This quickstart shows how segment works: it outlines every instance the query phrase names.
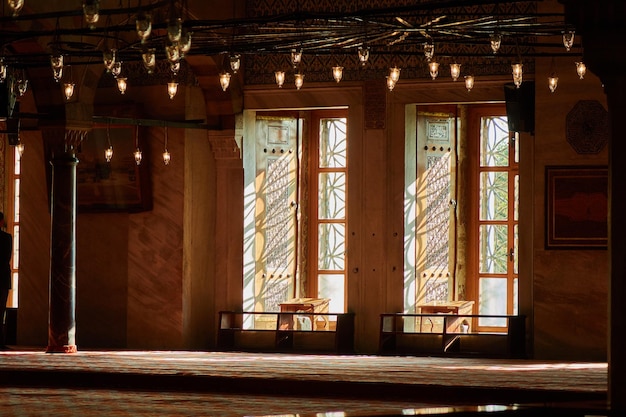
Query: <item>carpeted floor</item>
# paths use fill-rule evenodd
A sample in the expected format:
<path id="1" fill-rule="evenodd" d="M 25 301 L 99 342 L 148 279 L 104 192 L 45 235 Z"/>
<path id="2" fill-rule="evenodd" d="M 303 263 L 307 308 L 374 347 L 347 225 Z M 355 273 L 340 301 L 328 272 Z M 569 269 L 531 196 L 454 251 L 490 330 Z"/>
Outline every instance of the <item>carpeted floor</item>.
<path id="1" fill-rule="evenodd" d="M 484 404 L 512 404 L 590 402 L 602 410 L 607 388 L 607 364 L 526 360 L 340 355 L 156 351 L 80 351 L 75 354 L 48 354 L 36 349 L 19 349 L 0 353 L 0 415 L 95 415 L 194 415 L 231 416 L 315 414 L 336 417 L 338 412 L 348 415 L 395 415 L 418 414 L 426 407 L 460 407 Z"/>

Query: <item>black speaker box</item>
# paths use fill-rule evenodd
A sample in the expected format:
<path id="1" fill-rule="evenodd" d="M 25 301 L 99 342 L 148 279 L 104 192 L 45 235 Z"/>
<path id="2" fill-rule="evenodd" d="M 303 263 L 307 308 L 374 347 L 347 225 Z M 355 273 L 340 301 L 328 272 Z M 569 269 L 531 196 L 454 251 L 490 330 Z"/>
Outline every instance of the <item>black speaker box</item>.
<path id="1" fill-rule="evenodd" d="M 535 125 L 535 85 L 534 81 L 524 81 L 518 88 L 512 83 L 504 84 L 504 91 L 506 104 L 506 108 L 509 130 L 513 132 L 525 132 L 534 133 Z"/>

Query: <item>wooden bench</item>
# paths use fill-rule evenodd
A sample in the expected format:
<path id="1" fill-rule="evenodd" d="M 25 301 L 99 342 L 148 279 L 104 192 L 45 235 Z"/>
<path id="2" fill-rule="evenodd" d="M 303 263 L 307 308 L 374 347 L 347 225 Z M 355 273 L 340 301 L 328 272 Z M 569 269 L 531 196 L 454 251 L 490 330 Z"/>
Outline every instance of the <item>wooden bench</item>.
<path id="1" fill-rule="evenodd" d="M 244 312 L 222 311 L 219 315 L 219 323 L 217 339 L 217 348 L 221 350 L 257 351 L 274 352 L 291 352 L 295 351 L 313 353 L 319 352 L 354 353 L 354 314 L 348 313 L 317 313 L 313 315 L 309 312 Z"/>
<path id="2" fill-rule="evenodd" d="M 521 358 L 525 357 L 525 316 L 501 315 L 443 314 L 412 314 L 390 313 L 381 315 L 379 350 L 379 354 L 396 354 L 446 356 L 469 356 L 492 357 Z M 478 321 L 486 321 L 497 322 L 497 331 L 476 331 Z"/>

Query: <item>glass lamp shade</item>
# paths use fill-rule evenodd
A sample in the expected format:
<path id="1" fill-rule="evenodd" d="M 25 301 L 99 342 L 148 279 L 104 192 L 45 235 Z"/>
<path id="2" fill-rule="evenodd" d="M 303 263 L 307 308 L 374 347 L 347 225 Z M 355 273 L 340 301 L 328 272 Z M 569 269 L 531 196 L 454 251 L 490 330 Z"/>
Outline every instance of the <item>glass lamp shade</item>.
<path id="1" fill-rule="evenodd" d="M 369 54 L 370 52 L 369 47 L 359 47 L 358 50 L 358 55 L 359 61 L 362 65 L 366 64 L 369 58 Z"/>
<path id="2" fill-rule="evenodd" d="M 490 36 L 490 45 L 493 53 L 495 54 L 499 51 L 501 44 L 502 38 L 501 34 L 497 33 L 495 33 Z"/>
<path id="3" fill-rule="evenodd" d="M 4 58 L 0 58 L 0 83 L 4 82 L 6 78 L 7 74 L 7 66 L 4 62 Z"/>
<path id="4" fill-rule="evenodd" d="M 70 100 L 74 93 L 75 85 L 73 82 L 67 82 L 69 83 L 64 83 L 64 95 L 66 99 L 66 100 Z"/>
<path id="5" fill-rule="evenodd" d="M 434 80 L 436 79 L 438 75 L 439 63 L 435 61 L 431 61 L 429 64 L 429 70 L 432 80 Z"/>
<path id="6" fill-rule="evenodd" d="M 221 85 L 223 91 L 227 90 L 229 86 L 231 77 L 231 74 L 227 72 L 221 72 L 219 76 L 220 85 Z"/>
<path id="7" fill-rule="evenodd" d="M 296 73 L 295 76 L 295 85 L 298 90 L 302 87 L 304 80 L 304 74 L 298 73 Z"/>
<path id="8" fill-rule="evenodd" d="M 568 52 L 570 51 L 573 45 L 574 39 L 575 34 L 574 31 L 568 31 L 563 33 L 563 42 L 564 46 Z"/>
<path id="9" fill-rule="evenodd" d="M 433 58 L 434 54 L 435 47 L 433 42 L 431 41 L 427 41 L 429 42 L 424 43 L 423 49 L 424 51 L 424 55 L 427 61 L 429 61 Z"/>
<path id="10" fill-rule="evenodd" d="M 170 68 L 171 72 L 175 75 L 179 72 L 180 68 L 180 61 L 178 62 L 170 62 Z"/>
<path id="11" fill-rule="evenodd" d="M 59 82 L 61 79 L 63 75 L 63 67 L 58 67 L 54 68 L 54 66 L 52 69 L 53 73 L 53 77 L 56 82 Z"/>
<path id="12" fill-rule="evenodd" d="M 297 65 L 301 63 L 302 57 L 302 50 L 300 49 L 301 50 L 292 49 L 291 54 L 291 62 L 294 68 L 298 66 Z"/>
<path id="13" fill-rule="evenodd" d="M 153 72 L 156 65 L 156 58 L 155 51 L 154 49 L 150 49 L 142 53 L 142 58 L 144 66 L 148 72 L 148 73 L 152 73 Z"/>
<path id="14" fill-rule="evenodd" d="M 135 24 L 136 22 L 136 31 L 138 36 L 143 43 L 147 40 L 151 33 L 152 27 L 151 15 L 143 13 L 140 13 L 137 18 Z"/>
<path id="15" fill-rule="evenodd" d="M 170 153 L 166 148 L 162 155 L 164 164 L 168 166 L 171 160 L 171 155 Z"/>
<path id="16" fill-rule="evenodd" d="M 19 96 L 23 96 L 26 92 L 28 88 L 28 80 L 22 77 L 17 80 L 17 88 Z"/>
<path id="17" fill-rule="evenodd" d="M 105 66 L 105 67 L 109 73 L 111 72 L 113 67 L 116 62 L 117 52 L 117 50 L 113 48 L 114 49 L 107 49 L 103 51 L 103 62 Z"/>
<path id="18" fill-rule="evenodd" d="M 192 42 L 192 33 L 187 31 L 188 30 L 183 30 L 179 43 L 179 47 L 181 55 L 182 56 L 183 56 L 190 51 Z"/>
<path id="19" fill-rule="evenodd" d="M 458 77 L 459 78 L 461 71 L 461 64 L 455 63 L 451 64 L 450 65 L 450 71 L 453 81 L 457 81 Z"/>
<path id="20" fill-rule="evenodd" d="M 465 78 L 465 85 L 468 92 L 469 92 L 473 89 L 475 81 L 475 80 L 473 75 L 466 75 Z"/>
<path id="21" fill-rule="evenodd" d="M 275 77 L 276 83 L 280 89 L 283 85 L 285 80 L 285 73 L 282 71 L 276 71 L 275 73 Z"/>
<path id="22" fill-rule="evenodd" d="M 334 66 L 332 69 L 332 74 L 334 79 L 338 84 L 341 80 L 343 75 L 343 69 L 345 69 L 341 66 Z"/>
<path id="23" fill-rule="evenodd" d="M 553 93 L 556 89 L 558 85 L 558 78 L 556 75 L 552 74 L 548 79 L 548 85 L 551 92 Z"/>
<path id="24" fill-rule="evenodd" d="M 578 75 L 581 80 L 585 78 L 584 77 L 586 73 L 586 66 L 581 60 L 580 62 L 576 62 L 576 70 Z"/>
<path id="25" fill-rule="evenodd" d="M 386 82 L 388 90 L 391 91 L 395 88 L 396 82 L 391 76 L 387 76 L 386 78 Z"/>
<path id="26" fill-rule="evenodd" d="M 23 7 L 24 5 L 24 0 L 7 0 L 8 6 L 9 6 L 13 13 L 12 12 L 13 17 L 17 16 Z"/>
<path id="27" fill-rule="evenodd" d="M 110 162 L 112 158 L 113 154 L 113 150 L 112 146 L 110 146 L 106 149 L 105 150 L 105 160 L 108 162 Z"/>
<path id="28" fill-rule="evenodd" d="M 167 28 L 167 32 L 168 38 L 172 43 L 176 43 L 180 41 L 182 34 L 182 18 L 175 18 L 175 19 L 168 21 Z"/>
<path id="29" fill-rule="evenodd" d="M 111 74 L 115 77 L 117 78 L 121 73 L 122 69 L 122 62 L 120 61 L 116 61 L 113 65 L 111 69 Z"/>
<path id="30" fill-rule="evenodd" d="M 389 78 L 393 80 L 395 84 L 399 79 L 400 75 L 400 69 L 396 67 L 392 67 L 394 68 L 390 68 L 389 73 Z"/>
<path id="31" fill-rule="evenodd" d="M 233 73 L 237 73 L 239 71 L 241 63 L 239 54 L 231 54 L 229 58 L 230 65 L 231 71 L 232 69 Z"/>
<path id="32" fill-rule="evenodd" d="M 121 94 L 125 94 L 125 93 L 127 89 L 127 78 L 123 77 L 120 77 L 116 79 L 118 88 Z"/>
<path id="33" fill-rule="evenodd" d="M 89 28 L 94 29 L 96 24 L 99 20 L 99 0 L 86 0 L 83 4 L 83 11 L 86 23 L 88 24 Z"/>
<path id="34" fill-rule="evenodd" d="M 179 61 L 181 57 L 180 55 L 180 51 L 179 47 L 177 43 L 173 43 L 171 44 L 167 44 L 165 47 L 166 56 L 169 62 L 174 62 L 174 63 Z"/>
<path id="35" fill-rule="evenodd" d="M 518 88 L 521 86 L 523 78 L 523 64 L 519 63 L 514 63 L 516 64 L 512 64 L 512 69 L 513 81 L 516 87 Z"/>
<path id="36" fill-rule="evenodd" d="M 17 142 L 16 148 L 20 158 L 21 158 L 24 152 L 24 144 L 20 141 Z"/>
<path id="37" fill-rule="evenodd" d="M 178 87 L 178 83 L 173 81 L 167 84 L 167 92 L 170 99 L 173 99 L 177 93 Z"/>
<path id="38" fill-rule="evenodd" d="M 140 149 L 138 148 L 137 147 L 133 154 L 134 156 L 135 161 L 137 165 L 140 165 L 142 160 L 142 153 Z"/>
<path id="39" fill-rule="evenodd" d="M 63 68 L 64 63 L 64 59 L 63 55 L 52 55 L 50 58 L 51 67 L 54 69 L 57 68 Z"/>

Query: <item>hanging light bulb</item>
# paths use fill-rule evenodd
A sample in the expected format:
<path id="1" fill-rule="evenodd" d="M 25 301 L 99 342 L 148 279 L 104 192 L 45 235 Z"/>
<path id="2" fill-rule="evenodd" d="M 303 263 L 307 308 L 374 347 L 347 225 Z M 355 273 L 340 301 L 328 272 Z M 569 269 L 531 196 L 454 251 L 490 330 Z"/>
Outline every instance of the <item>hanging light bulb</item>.
<path id="1" fill-rule="evenodd" d="M 112 146 L 110 146 L 104 151 L 106 163 L 107 162 L 110 162 L 112 159 L 113 154 L 113 150 Z"/>
<path id="2" fill-rule="evenodd" d="M 430 40 L 429 40 L 423 45 L 424 51 L 424 55 L 427 61 L 430 61 L 433 57 L 435 48 L 434 43 L 431 38 Z"/>
<path id="3" fill-rule="evenodd" d="M 118 89 L 122 95 L 124 95 L 127 89 L 127 78 L 123 77 L 119 77 L 116 79 L 117 83 Z"/>
<path id="4" fill-rule="evenodd" d="M 68 83 L 64 83 L 64 93 L 66 100 L 70 100 L 74 93 L 75 85 L 73 82 L 66 82 Z"/>
<path id="5" fill-rule="evenodd" d="M 156 60 L 155 49 L 152 48 L 147 50 L 142 53 L 142 59 L 144 66 L 150 75 L 153 72 L 156 65 Z"/>
<path id="6" fill-rule="evenodd" d="M 0 57 L 0 83 L 2 83 L 6 80 L 7 72 L 7 66 L 4 61 L 4 57 Z"/>
<path id="7" fill-rule="evenodd" d="M 343 67 L 341 66 L 334 66 L 332 69 L 332 74 L 334 79 L 338 84 L 341 80 L 343 75 Z"/>
<path id="8" fill-rule="evenodd" d="M 394 66 L 395 67 L 390 68 L 389 71 L 389 77 L 392 81 L 393 79 L 394 85 L 399 80 L 400 74 L 400 69 Z"/>
<path id="9" fill-rule="evenodd" d="M 24 146 L 24 145 L 18 137 L 18 141 L 16 145 L 16 149 L 20 158 L 21 158 L 24 152 L 25 147 Z"/>
<path id="10" fill-rule="evenodd" d="M 85 0 L 83 4 L 83 11 L 86 23 L 87 23 L 90 29 L 94 29 L 95 25 L 98 21 L 100 16 L 99 15 L 99 0 Z"/>
<path id="11" fill-rule="evenodd" d="M 167 26 L 167 32 L 168 38 L 172 43 L 176 43 L 180 41 L 182 34 L 182 18 L 174 18 L 176 19 L 169 20 Z"/>
<path id="12" fill-rule="evenodd" d="M 111 74 L 116 78 L 121 74 L 122 68 L 122 62 L 120 61 L 116 61 L 112 66 L 111 70 Z"/>
<path id="13" fill-rule="evenodd" d="M 24 5 L 24 0 L 8 0 L 7 2 L 12 11 L 13 11 L 12 16 L 15 17 L 18 15 Z"/>
<path id="14" fill-rule="evenodd" d="M 280 89 L 283 85 L 285 80 L 285 73 L 282 71 L 276 71 L 275 73 L 275 77 L 276 83 Z"/>
<path id="15" fill-rule="evenodd" d="M 570 51 L 573 45 L 575 33 L 574 31 L 567 31 L 563 33 L 563 42 L 564 46 L 568 52 Z"/>
<path id="16" fill-rule="evenodd" d="M 386 80 L 387 88 L 390 90 L 388 91 L 393 91 L 393 88 L 394 90 L 396 84 L 396 80 L 395 80 L 389 75 L 390 76 L 386 76 Z"/>
<path id="17" fill-rule="evenodd" d="M 358 55 L 359 61 L 362 65 L 366 65 L 367 61 L 368 61 L 369 57 L 370 50 L 369 47 L 364 47 L 360 46 L 358 49 Z"/>
<path id="18" fill-rule="evenodd" d="M 496 54 L 499 50 L 501 46 L 502 36 L 500 33 L 497 32 L 490 35 L 490 44 L 493 54 Z"/>
<path id="19" fill-rule="evenodd" d="M 106 69 L 108 73 L 111 73 L 113 67 L 116 62 L 117 52 L 116 48 L 108 49 L 108 48 L 103 51 L 103 62 Z"/>
<path id="20" fill-rule="evenodd" d="M 234 74 L 235 74 L 239 71 L 241 62 L 240 59 L 240 55 L 238 54 L 231 54 L 229 57 L 230 67 Z"/>
<path id="21" fill-rule="evenodd" d="M 469 92 L 473 89 L 475 81 L 474 76 L 472 75 L 467 75 L 464 77 L 465 81 L 465 85 L 468 92 Z"/>
<path id="22" fill-rule="evenodd" d="M 551 92 L 553 93 L 556 89 L 558 85 L 558 78 L 555 73 L 552 73 L 548 78 L 548 85 Z"/>
<path id="23" fill-rule="evenodd" d="M 174 81 L 172 81 L 167 84 L 167 89 L 168 95 L 170 99 L 173 99 L 177 93 L 178 87 L 178 83 Z"/>
<path id="24" fill-rule="evenodd" d="M 298 64 L 300 64 L 302 60 L 302 49 L 297 50 L 292 48 L 291 53 L 291 62 L 294 68 L 296 68 Z"/>
<path id="25" fill-rule="evenodd" d="M 162 155 L 164 164 L 168 166 L 171 160 L 171 155 L 167 148 L 168 135 L 167 126 L 165 128 L 164 151 Z"/>
<path id="26" fill-rule="evenodd" d="M 152 27 L 151 15 L 142 12 L 137 16 L 136 21 L 136 30 L 137 34 L 143 44 L 147 40 L 151 33 Z"/>
<path id="27" fill-rule="evenodd" d="M 163 157 L 163 161 L 165 165 L 169 165 L 169 164 L 171 160 L 171 156 L 170 152 L 169 152 L 166 147 L 162 155 Z"/>
<path id="28" fill-rule="evenodd" d="M 139 147 L 137 147 L 133 154 L 135 159 L 136 165 L 140 165 L 142 160 L 142 152 Z"/>
<path id="29" fill-rule="evenodd" d="M 583 79 L 586 73 L 586 66 L 583 61 L 574 63 L 576 64 L 576 70 L 578 75 L 581 80 Z"/>
<path id="30" fill-rule="evenodd" d="M 219 78 L 220 84 L 224 92 L 228 89 L 230 82 L 231 74 L 225 71 L 221 73 L 220 72 Z"/>
<path id="31" fill-rule="evenodd" d="M 295 85 L 298 90 L 302 87 L 304 79 L 304 74 L 298 73 L 296 73 L 295 76 Z"/>
<path id="32" fill-rule="evenodd" d="M 516 64 L 512 64 L 512 69 L 513 81 L 516 87 L 518 88 L 521 86 L 523 77 L 523 64 L 519 63 L 514 63 Z"/>
<path id="33" fill-rule="evenodd" d="M 435 80 L 437 78 L 438 74 L 439 63 L 435 61 L 431 61 L 430 63 L 429 61 L 429 71 L 432 78 L 432 80 Z"/>
<path id="34" fill-rule="evenodd" d="M 451 65 L 450 63 L 450 71 L 453 81 L 457 81 L 458 77 L 459 78 L 461 71 L 461 64 L 456 63 L 452 63 Z"/>

